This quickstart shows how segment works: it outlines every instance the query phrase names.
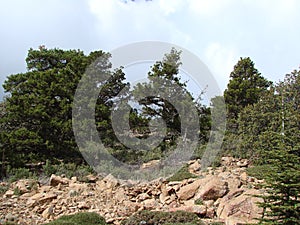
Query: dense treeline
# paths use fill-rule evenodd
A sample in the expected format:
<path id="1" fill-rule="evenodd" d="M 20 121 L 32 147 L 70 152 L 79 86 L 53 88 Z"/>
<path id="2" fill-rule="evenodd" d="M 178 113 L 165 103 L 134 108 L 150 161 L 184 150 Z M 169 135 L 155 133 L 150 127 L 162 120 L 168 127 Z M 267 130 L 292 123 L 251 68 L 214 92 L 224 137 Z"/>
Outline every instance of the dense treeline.
<path id="1" fill-rule="evenodd" d="M 100 78 L 95 80 L 95 87 L 101 86 L 97 99 L 95 109 L 95 123 L 101 140 L 114 156 L 120 160 L 129 163 L 139 163 L 162 157 L 172 150 L 176 144 L 176 138 L 181 135 L 179 114 L 172 104 L 164 99 L 155 96 L 143 98 L 138 102 L 140 106 L 131 109 L 129 122 L 132 133 L 141 139 L 146 138 L 150 135 L 148 125 L 151 120 L 161 118 L 165 121 L 167 128 L 167 133 L 161 144 L 152 151 L 144 151 L 144 149 L 133 151 L 121 143 L 116 136 L 112 126 L 111 116 L 114 104 L 121 108 L 121 102 L 135 102 L 135 97 L 147 91 L 155 78 L 165 79 L 182 88 L 184 94 L 188 95 L 192 99 L 192 95 L 186 90 L 186 83 L 179 77 L 180 53 L 174 49 L 161 60 L 156 62 L 152 67 L 148 75 L 151 84 L 138 84 L 132 91 L 129 84 L 125 80 L 125 75 L 121 68 L 112 71 L 109 59 L 111 54 L 98 51 L 85 56 L 82 51 L 54 49 L 47 49 L 41 46 L 38 50 L 30 49 L 26 59 L 28 72 L 9 76 L 3 86 L 8 95 L 1 104 L 1 143 L 2 167 L 9 165 L 13 167 L 22 167 L 28 163 L 50 160 L 53 164 L 58 161 L 83 163 L 83 159 L 76 144 L 72 127 L 72 103 L 77 86 L 88 66 L 97 60 L 97 68 L 91 68 L 101 75 L 108 75 L 109 79 L 104 81 Z M 193 99 L 198 111 L 201 129 L 199 133 L 199 140 L 203 143 L 207 142 L 210 126 L 209 109 Z M 125 133 L 121 135 L 131 135 Z"/>
<path id="2" fill-rule="evenodd" d="M 267 192 L 262 197 L 265 202 L 260 204 L 264 210 L 263 217 L 259 219 L 261 224 L 284 224 L 289 225 L 296 224 L 300 224 L 300 150 L 299 146 L 300 140 L 299 130 L 300 126 L 299 96 L 300 90 L 300 71 L 296 70 L 285 76 L 284 80 L 276 84 L 273 84 L 262 77 L 254 67 L 254 63 L 248 58 L 244 58 L 239 61 L 231 74 L 229 83 L 224 93 L 224 97 L 228 108 L 227 112 L 228 124 L 223 147 L 223 154 L 230 154 L 237 157 L 247 158 L 252 161 L 261 177 L 265 179 L 266 183 L 263 186 Z"/>
<path id="3" fill-rule="evenodd" d="M 76 89 L 79 82 L 89 65 L 97 59 L 97 70 L 109 76 L 109 79 L 95 82 L 95 87 L 101 85 L 102 89 L 98 94 L 95 109 L 95 122 L 99 137 L 113 156 L 126 163 L 139 163 L 164 157 L 176 147 L 176 139 L 182 135 L 180 117 L 178 112 L 171 103 L 157 96 L 149 96 L 137 101 L 140 106 L 132 106 L 128 119 L 131 134 L 125 133 L 120 135 L 133 135 L 143 140 L 152 135 L 148 125 L 151 120 L 159 118 L 164 119 L 166 126 L 166 134 L 159 146 L 149 152 L 144 149 L 133 150 L 122 144 L 114 132 L 111 119 L 114 104 L 122 107 L 121 101 L 135 102 L 135 97 L 147 91 L 149 87 L 155 78 L 161 78 L 181 87 L 184 94 L 190 96 L 198 111 L 200 130 L 198 136 L 200 144 L 193 157 L 201 157 L 201 151 L 208 142 L 211 125 L 211 111 L 218 108 L 218 102 L 223 100 L 221 96 L 216 96 L 212 101 L 211 106 L 202 105 L 198 98 L 193 99 L 191 94 L 186 88 L 186 83 L 180 78 L 180 53 L 174 49 L 151 67 L 148 76 L 150 83 L 145 83 L 132 87 L 126 81 L 126 76 L 122 68 L 112 70 L 109 59 L 111 54 L 100 51 L 93 52 L 88 55 L 79 50 L 47 49 L 41 46 L 38 50 L 30 49 L 26 59 L 28 72 L 8 76 L 3 86 L 7 94 L 0 106 L 0 122 L 1 160 L 2 166 L 1 177 L 5 176 L 5 170 L 8 166 L 18 168 L 30 163 L 46 161 L 53 163 L 62 162 L 76 162 L 80 164 L 84 162 L 76 144 L 72 127 L 72 106 Z M 224 93 L 224 97 L 227 107 L 227 125 L 222 150 L 219 155 L 230 155 L 241 158 L 248 158 L 258 168 L 265 166 L 263 177 L 266 181 L 265 188 L 268 194 L 264 196 L 264 203 L 260 205 L 265 209 L 265 214 L 260 223 L 267 224 L 300 224 L 300 147 L 300 71 L 296 70 L 285 76 L 284 80 L 275 84 L 269 81 L 261 75 L 250 58 L 240 58 L 230 75 L 230 80 Z"/>

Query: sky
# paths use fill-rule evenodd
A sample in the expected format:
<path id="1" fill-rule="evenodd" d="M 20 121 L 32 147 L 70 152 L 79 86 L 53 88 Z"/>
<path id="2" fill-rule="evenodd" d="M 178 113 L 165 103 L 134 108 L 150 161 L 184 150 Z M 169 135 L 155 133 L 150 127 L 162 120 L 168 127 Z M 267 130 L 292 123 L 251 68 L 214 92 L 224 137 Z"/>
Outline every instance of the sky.
<path id="1" fill-rule="evenodd" d="M 208 67 L 217 81 L 221 90 L 225 89 L 229 79 L 230 72 L 241 57 L 250 57 L 261 74 L 269 80 L 276 81 L 283 80 L 284 76 L 300 66 L 300 0 L 154 0 L 150 1 L 138 0 L 134 2 L 121 0 L 8 0 L 0 0 L 0 82 L 1 86 L 8 75 L 17 73 L 26 72 L 25 58 L 30 47 L 36 49 L 42 44 L 49 48 L 74 49 L 83 50 L 86 54 L 96 50 L 110 51 L 121 46 L 135 42 L 146 41 L 162 41 L 181 46 L 198 56 Z M 0 95 L 3 95 L 3 89 L 0 89 Z"/>

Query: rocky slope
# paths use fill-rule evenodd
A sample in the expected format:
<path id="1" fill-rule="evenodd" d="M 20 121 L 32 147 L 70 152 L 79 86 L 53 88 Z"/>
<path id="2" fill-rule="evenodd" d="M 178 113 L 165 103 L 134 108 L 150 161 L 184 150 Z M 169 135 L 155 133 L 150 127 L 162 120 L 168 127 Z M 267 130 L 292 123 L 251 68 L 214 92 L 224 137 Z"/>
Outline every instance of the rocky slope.
<path id="1" fill-rule="evenodd" d="M 235 225 L 256 222 L 255 218 L 260 216 L 261 210 L 255 203 L 261 200 L 250 195 L 262 194 L 258 187 L 262 181 L 248 176 L 245 171 L 248 164 L 247 160 L 238 160 L 228 157 L 222 157 L 222 166 L 214 170 L 210 168 L 204 172 L 200 170 L 201 166 L 197 160 L 189 162 L 190 172 L 196 174 L 197 178 L 182 180 L 184 181 L 168 182 L 162 178 L 149 182 L 120 181 L 110 175 L 103 177 L 96 177 L 91 175 L 87 177 L 88 182 L 79 182 L 76 177 L 69 179 L 52 175 L 47 184 L 43 185 L 34 180 L 22 180 L 12 183 L 9 189 L 0 199 L 0 224 L 5 221 L 13 221 L 19 224 L 41 224 L 53 220 L 59 216 L 83 211 L 96 212 L 103 216 L 109 224 L 119 224 L 121 220 L 140 210 L 146 209 L 150 210 L 169 211 L 183 210 L 196 213 L 200 217 L 208 221 L 220 221 L 228 225 Z M 7 185 L 1 182 L 2 186 Z"/>

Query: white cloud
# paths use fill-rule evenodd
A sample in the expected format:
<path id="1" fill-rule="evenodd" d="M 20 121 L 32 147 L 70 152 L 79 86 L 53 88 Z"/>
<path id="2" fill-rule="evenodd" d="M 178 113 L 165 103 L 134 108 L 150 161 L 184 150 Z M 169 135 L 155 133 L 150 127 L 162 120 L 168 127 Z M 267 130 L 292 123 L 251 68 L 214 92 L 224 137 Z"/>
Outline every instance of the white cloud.
<path id="1" fill-rule="evenodd" d="M 172 14 L 176 12 L 182 8 L 184 7 L 185 0 L 159 0 L 158 6 L 160 7 L 158 8 L 164 12 L 164 15 L 168 15 Z"/>
<path id="2" fill-rule="evenodd" d="M 239 56 L 238 52 L 235 47 L 224 46 L 217 42 L 214 42 L 209 44 L 205 51 L 205 61 L 206 61 L 209 68 L 216 77 L 215 77 L 221 89 L 225 88 L 227 83 L 229 79 L 229 75 L 233 69 L 234 66 L 239 58 Z"/>
<path id="3" fill-rule="evenodd" d="M 232 0 L 221 0 L 223 1 L 217 0 L 188 0 L 189 8 L 190 11 L 197 14 L 199 16 L 214 16 L 218 14 L 221 10 L 225 10 L 227 6 L 233 2 Z"/>
<path id="4" fill-rule="evenodd" d="M 121 1 L 113 0 L 108 2 L 107 0 L 90 0 L 88 1 L 91 12 L 97 19 L 96 29 L 100 38 L 107 41 L 106 45 L 111 49 L 130 42 L 146 40 L 157 40 L 171 42 L 178 44 L 184 44 L 190 41 L 189 35 L 178 28 L 175 21 L 167 17 L 174 13 L 181 8 L 183 1 L 179 0 L 172 1 L 172 3 L 168 0 L 163 0 L 150 2 L 142 1 L 133 2 L 129 1 L 125 3 Z"/>
<path id="5" fill-rule="evenodd" d="M 88 51 L 101 49 L 107 51 L 128 43 L 146 40 L 155 40 L 173 43 L 192 51 L 202 59 L 216 75 L 221 86 L 225 86 L 234 65 L 242 54 L 251 57 L 264 73 L 275 81 L 282 78 L 292 68 L 297 68 L 300 60 L 299 56 L 300 48 L 299 42 L 300 32 L 300 0 L 155 0 L 151 1 L 137 0 L 135 2 L 122 0 L 90 0 L 78 1 L 66 0 L 61 3 L 57 0 L 46 0 L 41 3 L 37 0 L 31 0 L 25 3 L 20 0 L 0 1 L 0 21 L 2 50 L 0 54 L 2 65 L 0 73 L 4 75 L 25 70 L 24 59 L 28 48 L 45 44 L 48 48 L 55 47 L 67 49 L 72 48 Z"/>

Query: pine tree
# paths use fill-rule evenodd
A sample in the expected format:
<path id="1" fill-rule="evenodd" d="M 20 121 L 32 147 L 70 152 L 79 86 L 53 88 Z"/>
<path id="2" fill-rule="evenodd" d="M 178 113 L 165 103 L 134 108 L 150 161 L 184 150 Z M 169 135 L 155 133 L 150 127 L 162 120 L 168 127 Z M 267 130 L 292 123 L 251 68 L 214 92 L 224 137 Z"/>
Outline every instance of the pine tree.
<path id="1" fill-rule="evenodd" d="M 227 107 L 228 130 L 231 132 L 237 132 L 237 122 L 238 116 L 242 109 L 249 105 L 252 105 L 258 101 L 263 91 L 264 91 L 270 86 L 271 82 L 267 81 L 259 72 L 256 68 L 252 60 L 249 57 L 245 58 L 241 58 L 235 66 L 233 70 L 230 75 L 230 80 L 224 93 L 224 97 Z"/>
<path id="2" fill-rule="evenodd" d="M 299 152 L 299 146 L 294 147 L 293 141 L 284 135 L 273 132 L 265 132 L 260 138 L 257 147 L 260 151 L 261 156 L 265 159 L 265 163 L 269 166 L 269 171 L 263 175 L 265 183 L 262 187 L 265 189 L 265 194 L 261 196 L 263 199 L 263 203 L 258 203 L 264 210 L 263 216 L 259 219 L 260 224 L 271 225 L 300 225 L 300 157 L 294 152 Z"/>

